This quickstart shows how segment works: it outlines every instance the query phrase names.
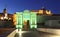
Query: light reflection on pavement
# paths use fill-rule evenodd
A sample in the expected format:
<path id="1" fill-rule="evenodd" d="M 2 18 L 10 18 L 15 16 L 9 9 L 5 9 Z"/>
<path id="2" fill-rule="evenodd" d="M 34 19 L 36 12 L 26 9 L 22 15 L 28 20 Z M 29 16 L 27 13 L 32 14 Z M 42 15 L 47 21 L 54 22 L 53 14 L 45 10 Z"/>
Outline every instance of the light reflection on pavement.
<path id="1" fill-rule="evenodd" d="M 60 35 L 57 35 L 49 33 L 38 31 L 22 31 L 21 33 L 19 32 L 15 34 L 15 37 L 60 37 Z M 21 35 L 20 36 L 20 34 L 21 34 Z"/>

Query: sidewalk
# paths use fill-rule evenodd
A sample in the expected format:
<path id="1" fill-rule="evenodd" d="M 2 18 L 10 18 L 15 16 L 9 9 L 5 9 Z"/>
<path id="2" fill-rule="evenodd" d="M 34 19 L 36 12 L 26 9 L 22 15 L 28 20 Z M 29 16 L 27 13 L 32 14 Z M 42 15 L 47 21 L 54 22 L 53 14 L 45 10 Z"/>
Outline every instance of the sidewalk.
<path id="1" fill-rule="evenodd" d="M 50 28 L 52 29 L 48 28 L 37 28 L 38 32 L 39 31 L 50 33 L 58 35 L 60 35 L 60 29 L 54 29 Z"/>

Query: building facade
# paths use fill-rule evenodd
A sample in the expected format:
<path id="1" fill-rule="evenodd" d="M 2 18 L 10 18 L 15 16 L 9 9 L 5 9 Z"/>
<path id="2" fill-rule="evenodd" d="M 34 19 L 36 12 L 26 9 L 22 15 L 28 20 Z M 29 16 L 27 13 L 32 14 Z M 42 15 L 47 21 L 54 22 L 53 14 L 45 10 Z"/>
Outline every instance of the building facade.
<path id="1" fill-rule="evenodd" d="M 13 17 L 13 14 L 9 14 L 7 13 L 7 9 L 5 9 L 7 8 L 3 9 L 3 13 L 0 13 L 0 20 L 6 20 L 4 19 L 8 20 L 12 20 L 13 19 L 12 15 Z"/>
<path id="2" fill-rule="evenodd" d="M 52 13 L 51 13 L 51 11 L 48 10 L 45 10 L 45 8 L 42 8 L 41 10 L 30 10 L 30 11 L 27 10 L 27 11 L 18 13 L 18 16 L 20 14 L 22 16 L 22 13 L 23 13 L 23 17 L 27 17 L 27 18 L 22 18 L 22 17 L 20 17 L 21 18 L 20 20 L 22 20 L 23 19 L 24 20 L 24 19 L 30 19 L 30 16 L 33 16 L 33 17 L 31 17 L 32 18 L 34 17 L 35 18 L 35 16 L 33 16 L 36 13 L 36 16 L 37 16 L 36 18 L 37 18 L 37 21 L 36 22 L 37 22 L 37 24 L 40 24 L 45 22 L 45 17 L 47 15 L 47 16 L 51 16 Z M 13 14 L 13 21 L 15 26 L 16 25 L 16 19 L 17 17 L 16 17 L 16 13 L 15 14 Z M 25 14 L 26 16 L 24 16 Z M 33 20 L 35 20 L 34 18 Z M 29 13 L 31 13 L 29 14 Z M 20 13 L 21 13 L 21 14 Z M 31 14 L 31 15 L 30 14 Z M 30 15 L 30 16 L 29 15 Z M 21 21 L 20 22 L 21 22 Z"/>
<path id="3" fill-rule="evenodd" d="M 0 28 L 13 28 L 14 27 L 13 22 L 13 14 L 10 14 L 8 13 L 6 8 L 2 10 L 4 11 L 1 13 L 0 14 Z"/>
<path id="4" fill-rule="evenodd" d="M 16 12 L 16 17 L 15 15 L 16 19 L 15 20 L 16 24 L 16 28 L 24 28 L 28 27 L 33 28 L 37 28 L 37 19 L 36 21 L 37 17 L 36 13 L 38 12 L 30 12 L 29 10 L 25 10 L 22 12 Z"/>
<path id="5" fill-rule="evenodd" d="M 53 13 L 49 10 L 47 10 L 43 8 L 40 10 L 32 10 L 33 12 L 37 12 L 37 23 L 40 27 L 42 25 L 48 27 L 60 27 L 60 14 L 51 14 Z"/>
<path id="6" fill-rule="evenodd" d="M 30 11 L 27 10 L 27 11 L 24 12 L 20 12 L 20 13 L 18 12 L 18 15 L 23 16 L 23 17 L 20 17 L 20 20 L 22 20 L 23 19 L 23 22 L 22 23 L 24 22 L 24 19 L 26 23 L 26 20 L 25 19 L 29 20 L 31 15 L 32 16 L 33 15 L 33 13 L 36 13 L 37 16 L 37 21 L 36 22 L 37 22 L 37 25 L 41 26 L 41 25 L 48 26 L 48 27 L 60 27 L 60 21 L 59 20 L 60 20 L 60 14 L 52 14 L 52 12 L 50 10 L 47 10 L 45 8 L 43 8 L 39 10 L 30 10 Z M 16 14 L 14 14 L 14 20 L 13 21 L 16 26 Z M 32 13 L 32 15 L 29 14 L 29 13 Z M 31 17 L 32 18 L 35 16 Z M 35 19 L 33 19 L 34 21 Z M 25 16 L 25 15 L 27 15 Z M 22 13 L 23 13 L 23 14 Z M 21 22 L 21 21 L 20 22 Z"/>
<path id="7" fill-rule="evenodd" d="M 45 21 L 46 19 L 45 24 L 45 25 L 49 27 L 53 27 L 60 28 L 60 14 L 54 14 L 51 16 L 45 16 Z"/>

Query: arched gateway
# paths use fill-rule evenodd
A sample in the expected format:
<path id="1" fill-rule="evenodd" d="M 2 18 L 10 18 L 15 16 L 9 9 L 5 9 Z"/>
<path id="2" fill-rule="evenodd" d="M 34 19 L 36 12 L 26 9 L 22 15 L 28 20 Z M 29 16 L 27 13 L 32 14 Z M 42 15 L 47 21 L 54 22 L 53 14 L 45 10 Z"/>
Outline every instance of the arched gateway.
<path id="1" fill-rule="evenodd" d="M 27 27 L 33 28 L 37 28 L 37 18 L 35 17 L 37 17 L 36 13 L 38 12 L 31 12 L 28 10 L 24 10 L 24 12 L 16 12 L 16 28 L 29 28 Z"/>

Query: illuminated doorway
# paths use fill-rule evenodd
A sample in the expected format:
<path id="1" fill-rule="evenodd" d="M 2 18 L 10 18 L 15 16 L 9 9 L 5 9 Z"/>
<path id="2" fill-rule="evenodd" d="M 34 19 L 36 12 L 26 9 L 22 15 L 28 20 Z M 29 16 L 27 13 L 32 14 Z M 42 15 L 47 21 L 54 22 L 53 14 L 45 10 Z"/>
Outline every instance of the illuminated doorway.
<path id="1" fill-rule="evenodd" d="M 27 28 L 29 28 L 29 20 L 24 20 L 24 26 L 25 30 Z"/>

